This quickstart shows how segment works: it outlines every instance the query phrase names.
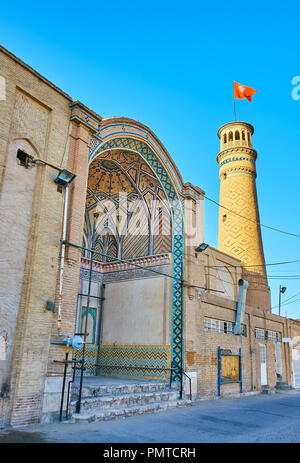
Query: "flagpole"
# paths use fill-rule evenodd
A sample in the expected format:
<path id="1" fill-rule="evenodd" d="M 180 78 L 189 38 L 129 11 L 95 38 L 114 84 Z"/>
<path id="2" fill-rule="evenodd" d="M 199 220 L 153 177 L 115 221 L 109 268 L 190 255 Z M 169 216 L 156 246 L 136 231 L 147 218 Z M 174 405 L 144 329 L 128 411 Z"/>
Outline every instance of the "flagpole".
<path id="1" fill-rule="evenodd" d="M 236 120 L 236 112 L 235 97 L 235 92 L 234 95 L 234 112 L 235 122 Z M 234 89 L 234 82 L 233 84 L 233 91 Z"/>

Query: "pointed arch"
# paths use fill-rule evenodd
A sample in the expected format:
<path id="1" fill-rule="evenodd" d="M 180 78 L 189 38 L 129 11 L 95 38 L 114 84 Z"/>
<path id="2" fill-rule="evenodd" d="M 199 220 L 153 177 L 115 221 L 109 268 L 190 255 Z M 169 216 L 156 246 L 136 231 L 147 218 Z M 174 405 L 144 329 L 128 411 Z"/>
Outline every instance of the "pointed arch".
<path id="1" fill-rule="evenodd" d="M 180 188 L 183 184 L 180 176 L 168 153 L 164 152 L 162 148 L 156 140 L 152 140 L 152 135 L 149 131 L 147 142 L 141 137 L 134 136 L 130 133 L 123 131 L 120 136 L 119 132 L 112 134 L 110 130 L 110 135 L 105 136 L 105 140 L 100 140 L 98 136 L 91 138 L 89 161 L 90 163 L 98 156 L 106 151 L 117 149 L 132 151 L 140 155 L 155 174 L 161 185 L 165 193 L 169 203 L 171 211 L 172 227 L 172 255 L 173 259 L 172 308 L 172 364 L 179 369 L 173 371 L 173 381 L 180 381 L 180 369 L 182 368 L 183 346 L 182 323 L 182 310 L 183 296 L 182 292 L 183 270 L 183 206 L 180 194 Z"/>

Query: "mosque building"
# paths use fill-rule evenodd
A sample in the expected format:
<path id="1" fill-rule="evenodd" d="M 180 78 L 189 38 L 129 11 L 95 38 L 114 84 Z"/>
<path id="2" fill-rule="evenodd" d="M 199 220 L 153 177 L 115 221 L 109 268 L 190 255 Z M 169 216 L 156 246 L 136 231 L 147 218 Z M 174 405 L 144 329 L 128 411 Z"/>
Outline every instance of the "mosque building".
<path id="1" fill-rule="evenodd" d="M 149 411 L 160 410 L 164 401 L 170 406 L 188 405 L 192 400 L 237 394 L 265 392 L 281 387 L 295 386 L 294 360 L 299 352 L 296 340 L 300 327 L 299 322 L 272 313 L 260 226 L 256 181 L 256 152 L 253 146 L 254 127 L 246 122 L 229 122 L 219 129 L 220 150 L 218 154 L 220 193 L 218 249 L 209 246 L 209 237 L 204 238 L 204 191 L 197 186 L 184 182 L 171 156 L 153 131 L 140 122 L 124 117 L 103 118 L 80 102 L 76 101 L 7 50 L 0 46 L 0 199 L 1 203 L 0 322 L 0 426 L 13 426 L 57 420 L 61 411 L 69 407 L 69 388 L 83 381 L 82 408 L 95 400 L 95 383 L 99 388 L 109 380 L 120 388 L 124 386 Z M 123 398 L 127 412 L 122 411 L 120 397 L 117 414 L 131 413 L 124 387 Z M 76 407 L 70 404 L 70 412 L 79 417 L 78 398 Z M 92 398 L 86 396 L 89 384 L 94 386 Z M 106 410 L 116 409 L 116 398 Z M 84 370 L 80 370 L 80 361 L 84 356 Z M 116 395 L 117 386 L 109 392 Z"/>

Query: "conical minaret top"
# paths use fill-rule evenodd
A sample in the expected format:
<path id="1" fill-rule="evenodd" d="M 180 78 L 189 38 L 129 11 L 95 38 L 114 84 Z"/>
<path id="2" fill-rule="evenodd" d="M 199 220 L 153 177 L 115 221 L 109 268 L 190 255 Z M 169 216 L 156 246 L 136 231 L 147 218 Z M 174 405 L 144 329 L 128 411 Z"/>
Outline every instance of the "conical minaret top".
<path id="1" fill-rule="evenodd" d="M 256 186 L 256 163 L 257 153 L 252 145 L 253 126 L 246 122 L 235 121 L 224 125 L 217 131 L 220 139 L 220 151 L 216 157 L 219 164 L 220 192 L 219 225 L 218 247 L 222 251 L 240 260 L 243 266 L 243 278 L 249 281 L 249 288 L 247 296 L 247 303 L 255 307 L 259 307 L 263 309 L 270 309 L 270 296 L 266 273 L 264 254 L 261 233 Z"/>

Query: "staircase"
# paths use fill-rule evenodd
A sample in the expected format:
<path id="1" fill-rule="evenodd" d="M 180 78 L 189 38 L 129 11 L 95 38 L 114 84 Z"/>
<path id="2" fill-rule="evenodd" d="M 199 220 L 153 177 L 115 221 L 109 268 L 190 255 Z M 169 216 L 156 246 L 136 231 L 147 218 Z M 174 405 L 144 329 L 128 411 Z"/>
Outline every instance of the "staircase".
<path id="1" fill-rule="evenodd" d="M 291 390 L 292 388 L 292 386 L 288 385 L 286 382 L 278 381 L 275 386 L 276 390 Z"/>
<path id="2" fill-rule="evenodd" d="M 191 405 L 191 401 L 186 399 L 179 399 L 179 385 L 172 385 L 171 390 L 168 384 L 157 382 L 146 382 L 140 383 L 136 383 L 107 385 L 87 385 L 82 388 L 82 394 L 80 415 L 76 413 L 76 405 L 78 397 L 79 388 L 78 384 L 73 384 L 70 407 L 70 411 L 72 416 L 72 420 L 76 422 L 86 422 L 110 420 L 121 417 L 124 418 L 135 415 L 147 413 L 154 413 L 181 406 Z"/>

